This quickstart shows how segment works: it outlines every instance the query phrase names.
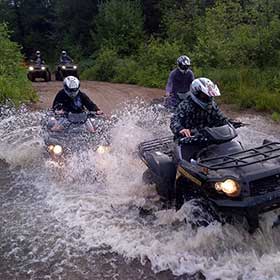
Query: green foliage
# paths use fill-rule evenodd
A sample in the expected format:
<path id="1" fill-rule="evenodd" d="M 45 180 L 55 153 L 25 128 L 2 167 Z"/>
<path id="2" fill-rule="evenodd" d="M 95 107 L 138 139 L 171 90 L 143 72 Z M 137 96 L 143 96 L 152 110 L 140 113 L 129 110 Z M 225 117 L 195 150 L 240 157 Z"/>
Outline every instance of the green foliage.
<path id="1" fill-rule="evenodd" d="M 143 18 L 141 6 L 139 1 L 121 0 L 111 0 L 109 1 L 103 1 L 100 6 L 98 15 L 96 21 L 96 36 L 95 38 L 99 47 L 106 47 L 115 49 L 120 55 L 126 55 L 133 54 L 138 48 L 138 47 L 142 42 L 144 38 L 143 25 L 144 20 Z"/>
<path id="2" fill-rule="evenodd" d="M 121 58 L 118 54 L 116 50 L 105 48 L 102 49 L 98 55 L 92 66 L 85 70 L 82 74 L 82 78 L 95 80 L 120 82 L 133 83 L 146 86 L 155 87 L 164 87 L 170 70 L 174 67 L 177 58 L 181 52 L 180 45 L 175 43 L 163 42 L 156 40 L 151 40 L 149 44 L 145 46 L 141 46 L 136 56 Z"/>
<path id="3" fill-rule="evenodd" d="M 1 60 L 0 69 L 0 102 L 3 103 L 8 99 L 12 101 L 17 105 L 23 102 L 33 101 L 36 100 L 36 96 L 31 86 L 31 83 L 27 80 L 26 75 L 26 70 L 21 64 L 23 60 L 22 56 L 20 53 L 18 45 L 15 43 L 10 41 L 8 31 L 6 26 L 0 23 L 0 62 Z"/>
<path id="4" fill-rule="evenodd" d="M 217 0 L 215 6 L 207 11 L 205 16 L 198 21 L 197 26 L 197 42 L 195 54 L 196 60 L 208 66 L 215 67 L 229 67 L 243 65 L 256 67 L 261 67 L 269 65 L 274 65 L 279 62 L 279 50 L 280 22 L 279 17 L 272 13 L 271 9 L 273 2 L 258 1 L 249 3 L 243 7 L 240 1 L 236 0 L 229 1 L 221 0 Z"/>
<path id="5" fill-rule="evenodd" d="M 280 121 L 280 114 L 276 112 L 273 112 L 272 115 L 273 122 L 274 121 L 279 123 Z"/>
<path id="6" fill-rule="evenodd" d="M 217 82 L 222 92 L 222 98 L 225 102 L 238 104 L 242 108 L 254 108 L 263 111 L 280 112 L 280 86 L 279 82 L 280 77 L 280 73 L 273 69 L 268 70 L 255 68 L 241 68 L 221 69 L 211 68 L 205 69 L 197 69 L 196 73 L 200 76 L 205 76 Z"/>
<path id="7" fill-rule="evenodd" d="M 137 79 L 137 83 L 141 85 L 149 86 L 154 87 L 164 87 L 170 71 L 175 65 L 177 57 L 181 54 L 182 50 L 182 46 L 180 44 L 176 43 L 163 42 L 159 40 L 152 39 L 147 46 L 142 46 L 139 51 L 138 60 L 138 64 Z"/>
<path id="8" fill-rule="evenodd" d="M 90 79 L 104 81 L 110 81 L 114 78 L 116 71 L 116 66 L 118 58 L 117 52 L 115 50 L 104 47 L 105 48 L 101 49 L 98 55 L 96 60 L 94 61 L 94 65 L 83 72 L 81 77 L 85 79 Z"/>

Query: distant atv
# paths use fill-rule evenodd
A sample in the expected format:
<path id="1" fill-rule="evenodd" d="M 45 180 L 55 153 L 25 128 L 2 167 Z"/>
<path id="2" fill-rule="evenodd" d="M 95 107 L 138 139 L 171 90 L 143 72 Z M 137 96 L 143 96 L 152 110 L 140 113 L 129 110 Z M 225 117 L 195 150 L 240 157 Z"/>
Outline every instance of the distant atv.
<path id="1" fill-rule="evenodd" d="M 63 81 L 65 77 L 70 76 L 74 76 L 78 78 L 79 78 L 78 71 L 78 66 L 76 64 L 70 63 L 64 63 L 66 64 L 61 64 L 57 65 L 55 73 L 55 77 L 56 81 Z"/>
<path id="2" fill-rule="evenodd" d="M 51 73 L 50 73 L 48 65 L 47 65 L 43 63 L 40 64 L 34 63 L 31 61 L 30 65 L 28 67 L 28 72 L 27 76 L 29 80 L 33 82 L 38 78 L 44 79 L 45 82 L 47 82 L 51 80 Z"/>
<path id="3" fill-rule="evenodd" d="M 253 148 L 245 149 L 240 142 L 232 140 L 237 136 L 235 128 L 231 125 L 226 125 L 221 127 L 205 128 L 198 130 L 192 131 L 192 137 L 180 139 L 176 144 L 171 136 L 144 142 L 139 145 L 139 155 L 148 168 L 143 175 L 144 183 L 155 183 L 158 194 L 167 201 L 175 200 L 177 210 L 188 200 L 195 200 L 202 209 L 202 213 L 210 213 L 212 218 L 220 220 L 221 215 L 225 217 L 232 216 L 238 216 L 245 217 L 248 223 L 250 232 L 254 231 L 259 225 L 259 214 L 280 208 L 280 143 L 264 140 L 263 145 Z M 181 145 L 201 145 L 202 149 L 188 161 L 183 158 L 178 147 Z M 236 128 L 242 125 L 236 123 Z M 274 225 L 280 224 L 278 220 Z"/>

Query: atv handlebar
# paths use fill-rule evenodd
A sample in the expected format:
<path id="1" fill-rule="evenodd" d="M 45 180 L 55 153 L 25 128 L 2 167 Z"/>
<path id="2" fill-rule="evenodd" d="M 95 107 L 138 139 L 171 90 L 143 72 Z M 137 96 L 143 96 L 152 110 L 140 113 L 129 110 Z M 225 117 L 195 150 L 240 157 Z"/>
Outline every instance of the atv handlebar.
<path id="1" fill-rule="evenodd" d="M 237 136 L 235 129 L 245 126 L 246 124 L 239 121 L 231 120 L 229 120 L 227 125 L 224 125 L 229 127 L 229 132 L 225 130 L 225 136 L 223 131 L 219 131 L 220 127 L 207 128 L 207 127 L 200 129 L 192 129 L 191 132 L 191 137 L 185 137 L 179 138 L 179 144 L 208 144 L 221 143 L 226 142 L 231 140 Z"/>

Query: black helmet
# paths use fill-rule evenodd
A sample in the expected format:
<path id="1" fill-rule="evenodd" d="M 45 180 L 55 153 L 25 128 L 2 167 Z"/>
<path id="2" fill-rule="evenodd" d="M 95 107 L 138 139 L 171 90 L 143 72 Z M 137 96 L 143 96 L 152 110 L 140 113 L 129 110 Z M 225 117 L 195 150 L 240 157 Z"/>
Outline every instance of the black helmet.
<path id="1" fill-rule="evenodd" d="M 180 71 L 183 72 L 187 71 L 191 65 L 191 61 L 189 57 L 185 55 L 180 56 L 177 60 L 177 65 Z"/>

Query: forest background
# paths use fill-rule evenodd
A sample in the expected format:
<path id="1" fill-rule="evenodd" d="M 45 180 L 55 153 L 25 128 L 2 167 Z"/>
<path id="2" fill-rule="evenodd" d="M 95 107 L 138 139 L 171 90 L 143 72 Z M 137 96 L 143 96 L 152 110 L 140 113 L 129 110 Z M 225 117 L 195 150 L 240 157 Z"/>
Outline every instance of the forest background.
<path id="1" fill-rule="evenodd" d="M 104 1 L 96 0 L 0 0 L 0 103 L 8 98 L 18 103 L 37 99 L 26 77 L 26 67 L 21 63 L 33 55 L 36 50 L 40 50 L 47 63 L 54 67 L 62 50 L 66 50 L 79 65 L 83 79 L 136 84 L 146 86 L 164 88 L 170 71 L 175 65 L 177 57 L 182 54 L 188 55 L 192 61 L 192 67 L 196 77 L 204 76 L 218 82 L 223 94 L 223 101 L 236 104 L 240 107 L 268 111 L 276 121 L 280 119 L 280 0 L 110 0 Z"/>

